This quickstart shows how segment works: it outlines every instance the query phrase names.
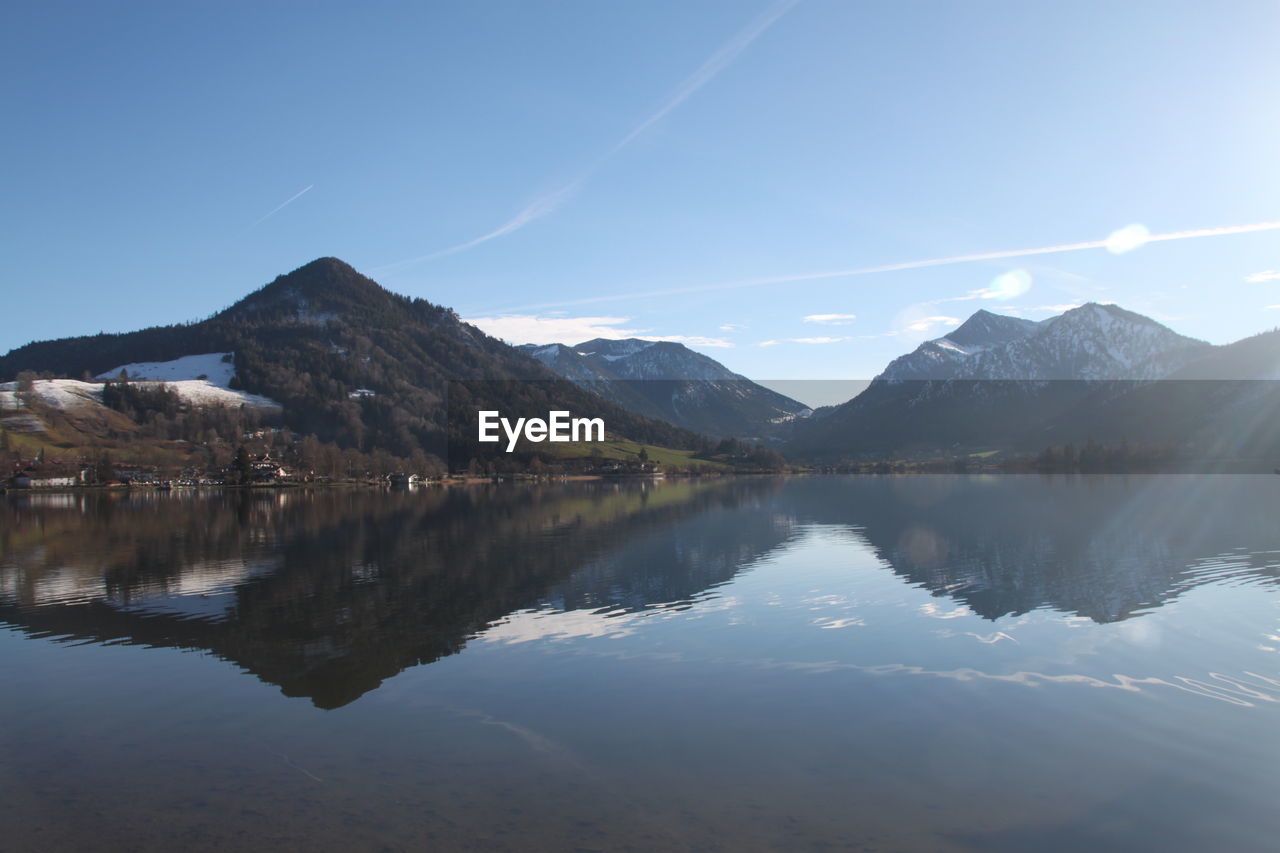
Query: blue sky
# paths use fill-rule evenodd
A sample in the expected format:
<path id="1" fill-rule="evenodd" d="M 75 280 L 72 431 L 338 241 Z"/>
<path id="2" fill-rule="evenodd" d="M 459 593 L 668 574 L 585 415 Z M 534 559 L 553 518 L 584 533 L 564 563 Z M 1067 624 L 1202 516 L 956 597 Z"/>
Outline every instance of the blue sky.
<path id="1" fill-rule="evenodd" d="M 37 339 L 201 318 L 316 256 L 337 255 L 393 290 L 448 305 L 514 342 L 635 334 L 680 339 L 754 378 L 861 378 L 980 308 L 1041 318 L 1087 300 L 1115 302 L 1218 344 L 1280 325 L 1280 229 L 1211 234 L 1206 229 L 1280 221 L 1280 5 L 1273 2 L 745 2 L 493 1 L 489 2 L 8 4 L 0 78 L 5 123 L 0 231 L 5 298 L 0 351 Z M 1096 244 L 1130 224 L 1160 235 L 1191 233 L 1116 253 Z M 915 262 L 1085 243 L 1089 248 L 930 265 Z"/>

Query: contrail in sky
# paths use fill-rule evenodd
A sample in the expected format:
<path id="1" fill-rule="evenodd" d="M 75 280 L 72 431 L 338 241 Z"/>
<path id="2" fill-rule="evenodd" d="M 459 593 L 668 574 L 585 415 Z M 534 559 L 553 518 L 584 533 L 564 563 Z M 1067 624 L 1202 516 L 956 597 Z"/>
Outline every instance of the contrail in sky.
<path id="1" fill-rule="evenodd" d="M 282 203 L 255 222 L 251 227 L 255 227 L 306 193 L 314 187 L 314 183 L 306 187 Z"/>
<path id="2" fill-rule="evenodd" d="M 1132 236 L 1134 226 L 1119 230 L 1106 239 L 1034 248 L 1007 250 L 934 258 L 867 267 L 783 275 L 727 282 L 621 294 L 611 294 L 566 301 L 543 303 L 510 310 L 526 310 L 675 295 L 849 277 L 975 262 L 1107 248 L 1116 253 L 1122 253 L 1147 243 L 1220 236 L 1255 232 L 1280 230 L 1280 220 L 1260 223 L 1187 230 L 1157 234 L 1146 234 L 1145 230 L 1138 236 Z"/>
<path id="3" fill-rule="evenodd" d="M 662 119 L 724 70 L 752 43 L 795 5 L 799 0 L 780 0 L 754 21 L 732 38 L 678 86 L 662 106 L 638 125 L 597 162 L 592 168 L 596 168 L 605 160 L 621 151 L 653 125 Z"/>
<path id="4" fill-rule="evenodd" d="M 463 243 L 425 255 L 384 265 L 370 270 L 371 273 L 386 272 L 424 261 L 458 253 L 515 231 L 534 221 L 555 211 L 586 179 L 588 172 L 558 190 L 544 195 L 529 204 L 511 219 L 492 231 Z"/>
<path id="5" fill-rule="evenodd" d="M 779 0 L 764 13 L 730 39 L 695 71 L 678 85 L 658 109 L 638 124 L 618 142 L 564 185 L 533 200 L 509 220 L 490 232 L 462 243 L 428 254 L 370 269 L 371 273 L 384 272 L 420 262 L 458 253 L 513 232 L 556 211 L 590 179 L 597 170 L 699 90 L 735 61 L 740 54 L 800 0 Z"/>

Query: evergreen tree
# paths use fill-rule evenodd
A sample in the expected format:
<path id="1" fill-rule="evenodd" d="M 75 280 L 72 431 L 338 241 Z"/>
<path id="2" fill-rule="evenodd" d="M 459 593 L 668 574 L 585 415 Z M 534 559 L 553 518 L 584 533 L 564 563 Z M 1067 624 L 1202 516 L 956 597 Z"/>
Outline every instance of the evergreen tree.
<path id="1" fill-rule="evenodd" d="M 252 476 L 252 466 L 248 452 L 244 445 L 240 444 L 237 449 L 233 466 L 235 475 L 239 484 L 244 485 L 250 483 Z"/>
<path id="2" fill-rule="evenodd" d="M 104 450 L 97 460 L 94 466 L 94 478 L 96 483 L 103 484 L 113 481 L 118 478 L 113 464 L 108 453 Z"/>

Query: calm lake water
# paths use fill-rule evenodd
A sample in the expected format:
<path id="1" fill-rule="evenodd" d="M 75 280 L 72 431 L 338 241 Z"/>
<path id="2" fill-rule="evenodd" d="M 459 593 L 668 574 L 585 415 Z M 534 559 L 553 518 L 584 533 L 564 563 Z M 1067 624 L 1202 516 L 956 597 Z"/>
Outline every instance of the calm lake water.
<path id="1" fill-rule="evenodd" d="M 589 483 L 417 490 L 4 496 L 0 502 L 0 845 L 5 850 L 581 850 L 1276 851 L 1280 842 L 1280 477 L 938 477 Z"/>

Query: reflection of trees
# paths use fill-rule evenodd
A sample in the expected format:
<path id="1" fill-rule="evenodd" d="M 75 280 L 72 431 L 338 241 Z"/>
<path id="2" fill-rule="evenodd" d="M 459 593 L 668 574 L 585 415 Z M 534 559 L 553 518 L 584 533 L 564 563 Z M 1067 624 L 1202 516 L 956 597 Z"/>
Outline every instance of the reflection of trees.
<path id="1" fill-rule="evenodd" d="M 569 484 L 553 487 L 430 490 L 408 493 L 327 490 L 312 495 L 256 492 L 193 495 L 187 499 L 116 500 L 108 496 L 77 498 L 73 507 L 48 508 L 11 502 L 2 506 L 0 618 L 33 632 L 209 650 L 296 696 L 308 696 L 320 707 L 343 706 L 405 668 L 457 652 L 475 632 L 514 610 L 534 605 L 582 567 L 615 566 L 633 606 L 684 599 L 732 576 L 743 552 L 727 520 L 777 484 L 761 481 Z M 224 578 L 230 565 L 233 584 L 226 606 L 209 613 L 175 612 L 166 594 L 197 588 L 202 573 Z M 674 528 L 681 547 L 641 546 L 659 562 L 609 561 L 632 542 L 663 543 L 663 532 Z M 564 587 L 580 600 L 613 600 L 587 580 Z M 56 603 L 40 604 L 54 579 L 73 592 Z M 786 533 L 757 531 L 758 549 L 768 550 Z M 716 519 L 703 533 L 695 521 L 703 515 Z M 659 581 L 644 579 L 651 567 Z"/>
<path id="2" fill-rule="evenodd" d="M 685 606 L 788 540 L 797 525 L 815 523 L 851 530 L 905 581 L 953 598 L 989 620 L 1045 606 L 1105 622 L 1124 620 L 1222 575 L 1275 585 L 1280 579 L 1275 560 L 1231 553 L 1246 544 L 1251 554 L 1280 549 L 1269 477 L 1086 477 L 755 478 L 707 482 L 561 484 L 556 486 L 426 490 L 410 493 L 328 490 L 312 494 L 245 491 L 125 497 L 112 495 L 38 496 L 0 501 L 0 620 L 39 635 L 207 650 L 323 708 L 345 705 L 404 669 L 460 651 L 473 635 L 513 611 L 549 604 L 567 609 L 640 610 L 654 605 Z"/>
<path id="3" fill-rule="evenodd" d="M 1198 567 L 1247 544 L 1251 552 L 1280 548 L 1280 526 L 1274 522 L 1274 484 L 1262 477 L 1207 476 L 1093 477 L 941 477 L 819 479 L 789 487 L 784 500 L 802 520 L 851 527 L 906 581 L 949 596 L 990 620 L 1046 606 L 1103 622 L 1121 621 L 1212 578 Z M 1271 563 L 1241 569 L 1244 574 L 1267 583 L 1280 583 L 1280 571 Z"/>

